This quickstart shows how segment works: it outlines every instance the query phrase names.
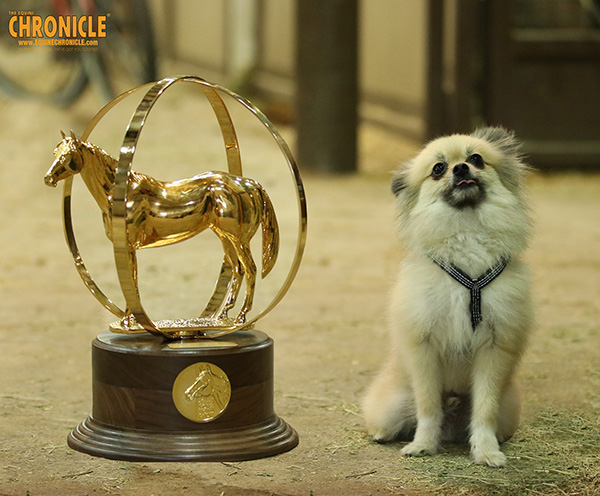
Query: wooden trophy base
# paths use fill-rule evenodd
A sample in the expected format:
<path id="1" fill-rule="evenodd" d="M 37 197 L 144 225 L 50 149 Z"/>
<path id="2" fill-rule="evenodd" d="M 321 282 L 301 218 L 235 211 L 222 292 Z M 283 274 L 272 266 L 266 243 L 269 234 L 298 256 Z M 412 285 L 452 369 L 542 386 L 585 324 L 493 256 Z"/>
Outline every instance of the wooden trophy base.
<path id="1" fill-rule="evenodd" d="M 121 335 L 108 332 L 100 334 L 92 343 L 93 393 L 93 413 L 69 434 L 68 443 L 71 448 L 95 456 L 128 461 L 242 461 L 275 455 L 293 449 L 298 443 L 298 437 L 294 429 L 276 415 L 273 408 L 273 341 L 262 331 L 238 331 L 223 337 L 209 340 L 167 341 L 149 334 Z"/>

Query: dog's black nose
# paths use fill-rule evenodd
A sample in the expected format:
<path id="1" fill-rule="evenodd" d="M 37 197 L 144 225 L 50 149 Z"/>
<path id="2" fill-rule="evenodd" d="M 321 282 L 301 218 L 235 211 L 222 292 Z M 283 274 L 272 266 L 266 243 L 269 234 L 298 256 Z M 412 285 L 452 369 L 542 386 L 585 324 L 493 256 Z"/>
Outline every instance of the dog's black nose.
<path id="1" fill-rule="evenodd" d="M 460 176 L 467 174 L 469 171 L 469 166 L 465 163 L 459 163 L 454 166 L 453 170 L 453 174 L 456 175 L 462 175 Z"/>

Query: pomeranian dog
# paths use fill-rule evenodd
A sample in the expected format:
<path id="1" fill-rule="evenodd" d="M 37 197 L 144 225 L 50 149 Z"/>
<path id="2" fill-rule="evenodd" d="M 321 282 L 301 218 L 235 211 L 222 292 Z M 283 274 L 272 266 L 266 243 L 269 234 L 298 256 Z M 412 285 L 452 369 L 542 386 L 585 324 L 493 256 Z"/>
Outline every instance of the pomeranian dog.
<path id="1" fill-rule="evenodd" d="M 400 452 L 407 456 L 435 455 L 442 442 L 469 442 L 475 463 L 496 467 L 505 466 L 506 458 L 498 445 L 513 436 L 517 428 L 520 414 L 520 401 L 515 382 L 515 371 L 524 350 L 533 319 L 528 268 L 519 259 L 530 237 L 531 223 L 522 180 L 528 169 L 519 156 L 519 145 L 513 133 L 501 128 L 489 127 L 476 130 L 472 135 L 452 135 L 431 141 L 417 157 L 400 168 L 393 178 L 392 188 L 399 212 L 399 235 L 406 249 L 392 296 L 390 312 L 391 351 L 386 363 L 367 391 L 362 406 L 369 434 L 379 443 L 397 440 L 411 441 Z"/>

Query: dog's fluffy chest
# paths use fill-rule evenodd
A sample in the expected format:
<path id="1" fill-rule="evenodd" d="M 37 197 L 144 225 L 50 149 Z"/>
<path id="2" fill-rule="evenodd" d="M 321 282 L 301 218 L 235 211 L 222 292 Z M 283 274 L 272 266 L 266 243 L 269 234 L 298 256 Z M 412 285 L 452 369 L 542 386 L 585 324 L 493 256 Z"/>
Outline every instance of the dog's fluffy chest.
<path id="1" fill-rule="evenodd" d="M 526 303 L 527 281 L 518 270 L 520 263 L 512 263 L 504 272 L 481 291 L 481 313 L 484 320 L 474 329 L 470 310 L 471 292 L 448 274 L 426 256 L 409 256 L 402 264 L 392 303 L 392 329 L 397 328 L 400 340 L 409 339 L 414 342 L 427 341 L 437 348 L 441 356 L 449 357 L 471 355 L 479 346 L 496 339 L 495 330 L 498 324 L 502 323 L 502 329 L 506 328 L 506 323 L 522 312 L 520 308 Z M 470 275 L 475 278 L 480 276 L 487 270 L 476 267 L 477 273 L 470 271 Z"/>

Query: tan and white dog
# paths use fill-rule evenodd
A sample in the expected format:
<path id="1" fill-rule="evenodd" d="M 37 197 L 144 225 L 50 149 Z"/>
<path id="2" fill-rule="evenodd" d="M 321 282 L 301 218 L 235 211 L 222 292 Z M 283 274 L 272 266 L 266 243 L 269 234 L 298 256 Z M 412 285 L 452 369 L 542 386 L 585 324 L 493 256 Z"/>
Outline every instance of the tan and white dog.
<path id="1" fill-rule="evenodd" d="M 520 401 L 515 382 L 515 371 L 524 350 L 533 319 L 528 268 L 519 260 L 530 237 L 531 224 L 522 182 L 528 168 L 521 160 L 514 134 L 501 128 L 482 128 L 469 135 L 453 135 L 431 141 L 416 158 L 403 166 L 395 175 L 392 186 L 399 212 L 399 235 L 406 249 L 392 297 L 390 316 L 391 352 L 383 368 L 368 390 L 363 402 L 363 410 L 369 434 L 378 442 L 397 440 L 412 441 L 401 450 L 403 455 L 418 456 L 436 454 L 442 441 L 459 442 L 469 441 L 474 462 L 495 467 L 503 466 L 507 461 L 498 444 L 512 437 L 517 428 L 520 414 Z"/>

